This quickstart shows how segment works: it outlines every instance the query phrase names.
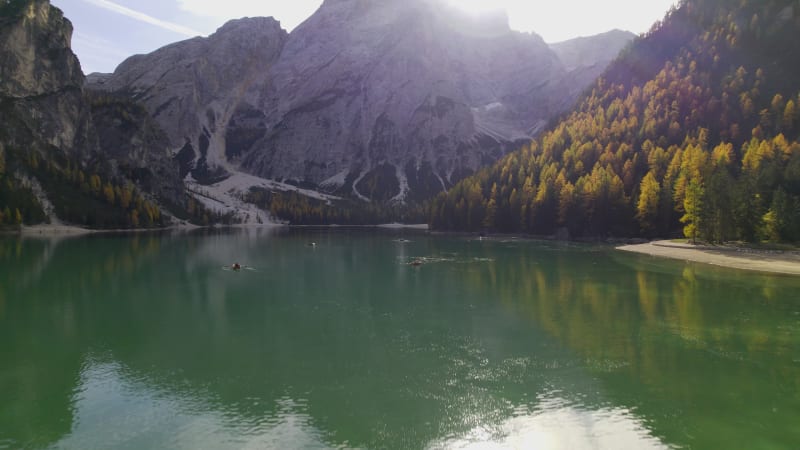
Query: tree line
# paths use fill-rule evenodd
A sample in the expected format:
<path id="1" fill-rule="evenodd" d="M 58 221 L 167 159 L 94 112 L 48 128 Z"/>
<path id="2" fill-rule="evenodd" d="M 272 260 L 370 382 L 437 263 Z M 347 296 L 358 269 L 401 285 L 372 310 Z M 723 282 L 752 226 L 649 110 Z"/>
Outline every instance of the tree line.
<path id="1" fill-rule="evenodd" d="M 369 203 L 358 200 L 345 199 L 329 201 L 310 198 L 295 192 L 273 192 L 266 189 L 253 187 L 242 199 L 270 212 L 275 218 L 294 225 L 327 225 L 331 224 L 348 225 L 373 225 L 397 222 L 402 223 L 425 223 L 427 219 L 427 206 L 413 204 Z"/>

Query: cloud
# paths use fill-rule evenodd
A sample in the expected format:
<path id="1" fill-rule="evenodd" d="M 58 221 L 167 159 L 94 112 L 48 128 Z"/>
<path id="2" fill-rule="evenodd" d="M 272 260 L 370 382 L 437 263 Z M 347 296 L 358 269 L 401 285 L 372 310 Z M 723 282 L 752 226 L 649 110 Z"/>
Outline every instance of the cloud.
<path id="1" fill-rule="evenodd" d="M 96 6 L 125 16 L 163 29 L 169 31 L 189 37 L 204 35 L 205 33 L 174 23 L 158 19 L 146 14 L 112 2 L 108 0 L 83 0 L 86 2 Z"/>
<path id="2" fill-rule="evenodd" d="M 183 10 L 199 16 L 215 18 L 223 21 L 245 17 L 264 16 L 272 16 L 279 20 L 284 28 L 291 30 L 302 22 L 318 9 L 323 0 L 263 0 L 259 1 L 247 0 L 230 0 L 220 1 L 198 0 L 177 0 L 178 6 Z"/>

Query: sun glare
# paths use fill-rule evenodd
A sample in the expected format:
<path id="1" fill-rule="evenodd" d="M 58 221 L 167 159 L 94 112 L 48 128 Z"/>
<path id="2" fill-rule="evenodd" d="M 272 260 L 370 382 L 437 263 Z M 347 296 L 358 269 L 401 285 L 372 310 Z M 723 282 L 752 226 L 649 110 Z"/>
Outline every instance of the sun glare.
<path id="1" fill-rule="evenodd" d="M 506 9 L 506 2 L 495 0 L 449 0 L 449 3 L 461 10 L 474 15 L 481 15 L 490 12 Z"/>
<path id="2" fill-rule="evenodd" d="M 540 35 L 548 42 L 555 42 L 580 36 L 587 36 L 608 31 L 615 28 L 640 33 L 648 30 L 655 21 L 662 19 L 669 8 L 677 0 L 649 0 L 645 2 L 638 0 L 610 0 L 603 2 L 591 0 L 447 0 L 452 6 L 476 16 L 484 15 L 494 11 L 505 10 L 508 14 L 511 28 L 520 31 L 534 31 Z"/>

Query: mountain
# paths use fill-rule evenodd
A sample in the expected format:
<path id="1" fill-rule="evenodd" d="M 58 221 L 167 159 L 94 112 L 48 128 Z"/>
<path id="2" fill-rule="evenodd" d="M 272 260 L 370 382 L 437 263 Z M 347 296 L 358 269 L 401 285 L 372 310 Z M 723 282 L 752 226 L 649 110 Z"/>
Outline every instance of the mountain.
<path id="1" fill-rule="evenodd" d="M 566 98 L 570 99 L 569 107 L 572 107 L 574 103 L 595 80 L 602 75 L 605 70 L 624 48 L 637 37 L 633 33 L 617 30 L 612 31 L 589 37 L 580 37 L 557 43 L 549 44 L 567 71 L 567 75 L 561 80 L 559 90 Z"/>
<path id="2" fill-rule="evenodd" d="M 615 29 L 605 33 L 589 37 L 580 37 L 561 42 L 550 44 L 550 48 L 554 51 L 567 70 L 571 71 L 580 68 L 593 68 L 598 71 L 595 76 L 600 76 L 610 63 L 619 55 L 620 51 L 635 39 L 636 35 L 630 32 Z"/>
<path id="3" fill-rule="evenodd" d="M 5 125 L 10 118 L 21 122 L 19 126 L 4 126 L 4 145 L 50 145 L 58 147 L 66 153 L 86 158 L 88 149 L 92 148 L 94 143 L 90 131 L 90 111 L 82 100 L 82 87 L 84 79 L 78 59 L 70 50 L 72 26 L 59 10 L 52 8 L 47 1 L 13 1 L 0 4 L 0 86 L 0 101 Z"/>
<path id="4" fill-rule="evenodd" d="M 186 199 L 177 164 L 170 155 L 167 140 L 145 111 L 125 99 L 113 99 L 87 95 L 79 61 L 70 49 L 72 26 L 59 9 L 54 7 L 46 0 L 11 0 L 0 3 L 0 123 L 0 202 L 0 225 L 65 220 L 74 223 L 99 227 L 117 227 L 159 225 L 163 223 L 158 205 L 184 209 Z"/>
<path id="5" fill-rule="evenodd" d="M 713 242 L 733 240 L 800 241 L 800 62 L 800 49 L 794 44 L 800 35 L 800 5 L 791 0 L 758 1 L 684 0 L 646 35 L 638 39 L 617 58 L 564 119 L 556 123 L 531 144 L 465 180 L 435 200 L 430 213 L 433 228 L 449 230 L 489 230 L 580 236 L 668 236 L 683 232 L 686 237 Z"/>
<path id="6" fill-rule="evenodd" d="M 531 139 L 553 116 L 565 110 L 591 81 L 586 74 L 601 71 L 606 53 L 595 57 L 590 51 L 571 59 L 569 69 L 539 36 L 512 31 L 504 14 L 478 18 L 462 13 L 439 0 L 326 0 L 316 13 L 288 35 L 273 19 L 244 19 L 228 23 L 208 38 L 197 38 L 171 45 L 148 55 L 135 56 L 121 64 L 112 75 L 93 74 L 87 86 L 123 95 L 141 102 L 165 131 L 184 165 L 183 172 L 208 185 L 239 171 L 352 197 L 377 201 L 426 199 Z M 603 49 L 622 49 L 625 41 L 609 39 Z"/>
<path id="7" fill-rule="evenodd" d="M 181 150 L 177 157 L 183 162 L 182 176 L 192 167 L 197 179 L 213 181 L 229 167 L 226 156 L 226 146 L 235 147 L 237 139 L 246 139 L 245 132 L 231 132 L 230 143 L 225 142 L 233 116 L 245 126 L 254 120 L 247 120 L 247 114 L 262 115 L 248 103 L 262 96 L 262 90 L 271 86 L 264 81 L 269 68 L 276 62 L 288 35 L 273 18 L 247 18 L 229 22 L 208 38 L 196 38 L 169 45 L 151 54 L 133 56 L 122 63 L 113 75 L 91 74 L 86 85 L 91 89 L 116 93 L 143 104 L 168 136 L 173 148 Z"/>

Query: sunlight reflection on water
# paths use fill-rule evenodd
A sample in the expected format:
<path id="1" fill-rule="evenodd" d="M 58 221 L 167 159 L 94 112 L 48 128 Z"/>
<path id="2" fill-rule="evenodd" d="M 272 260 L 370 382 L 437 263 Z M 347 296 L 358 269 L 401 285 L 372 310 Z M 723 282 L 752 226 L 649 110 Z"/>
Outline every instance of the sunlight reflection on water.
<path id="1" fill-rule="evenodd" d="M 204 393 L 193 392 L 193 388 L 183 389 L 173 386 L 163 388 L 153 385 L 152 380 L 138 378 L 116 362 L 98 361 L 91 358 L 83 365 L 80 386 L 75 390 L 73 402 L 76 419 L 72 431 L 53 447 L 58 448 L 122 448 L 229 448 L 252 449 L 279 448 L 329 448 L 321 432 L 312 424 L 312 418 L 304 412 L 305 401 L 285 397 L 278 399 L 270 414 L 259 414 L 248 416 L 240 411 L 220 408 Z M 258 406 L 260 399 L 251 398 L 251 406 Z"/>
<path id="2" fill-rule="evenodd" d="M 347 443 L 332 444 L 329 438 L 315 426 L 310 415 L 303 411 L 307 402 L 286 397 L 279 399 L 269 413 L 249 415 L 231 406 L 221 407 L 204 392 L 194 392 L 198 388 L 160 387 L 147 379 L 138 377 L 113 360 L 88 358 L 83 366 L 80 386 L 75 390 L 73 402 L 76 419 L 72 432 L 56 444 L 56 448 L 92 448 L 101 441 L 104 447 L 157 448 L 327 448 L 347 446 Z M 645 425 L 628 410 L 619 408 L 606 408 L 587 410 L 552 393 L 539 397 L 534 412 L 523 406 L 517 410 L 515 416 L 498 424 L 479 424 L 462 436 L 451 436 L 428 444 L 429 449 L 504 449 L 508 448 L 565 449 L 664 449 L 668 447 L 650 434 Z M 248 398 L 251 407 L 259 410 L 261 398 Z M 491 419 L 485 415 L 471 418 L 486 421 Z"/>
<path id="3" fill-rule="evenodd" d="M 604 449 L 668 449 L 669 447 L 650 434 L 646 426 L 626 409 L 614 408 L 607 408 L 596 410 L 587 410 L 571 405 L 565 400 L 554 397 L 541 399 L 536 411 L 531 412 L 525 411 L 495 427 L 482 425 L 473 429 L 463 436 L 452 437 L 430 444 L 429 449 L 519 449 L 524 448 L 553 450 Z"/>

